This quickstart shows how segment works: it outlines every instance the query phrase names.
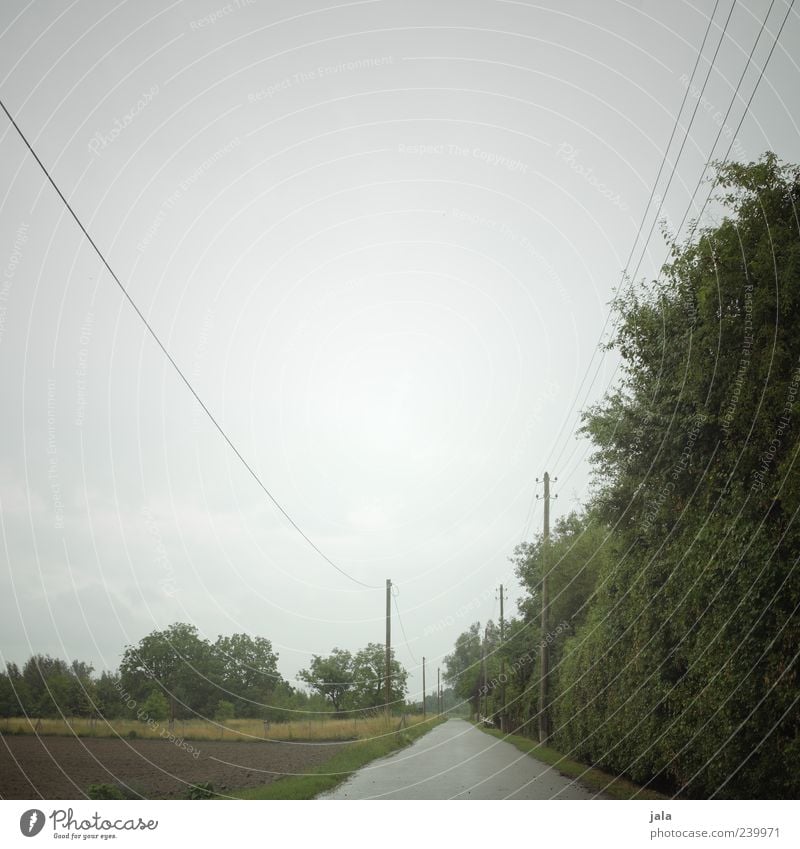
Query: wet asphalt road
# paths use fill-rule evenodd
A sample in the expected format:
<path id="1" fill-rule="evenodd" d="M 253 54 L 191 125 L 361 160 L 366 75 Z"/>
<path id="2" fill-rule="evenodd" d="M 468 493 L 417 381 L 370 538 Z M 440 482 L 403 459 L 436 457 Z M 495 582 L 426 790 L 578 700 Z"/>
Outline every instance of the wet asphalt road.
<path id="1" fill-rule="evenodd" d="M 422 737 L 409 747 L 365 766 L 333 791 L 320 797 L 324 799 L 565 799 L 592 799 L 596 791 L 574 783 L 543 763 L 518 750 L 512 745 L 480 731 L 464 720 L 450 719 Z"/>

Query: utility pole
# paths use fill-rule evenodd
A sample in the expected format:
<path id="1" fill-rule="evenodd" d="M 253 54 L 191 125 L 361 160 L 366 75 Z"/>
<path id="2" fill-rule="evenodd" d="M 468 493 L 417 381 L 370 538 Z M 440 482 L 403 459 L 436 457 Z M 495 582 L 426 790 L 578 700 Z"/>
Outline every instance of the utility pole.
<path id="1" fill-rule="evenodd" d="M 499 588 L 500 616 L 500 668 L 501 698 L 500 723 L 501 731 L 506 732 L 506 694 L 504 664 L 504 588 L 502 583 Z"/>
<path id="2" fill-rule="evenodd" d="M 442 711 L 441 686 L 440 681 L 440 668 L 437 667 L 437 711 L 438 715 L 441 715 Z"/>
<path id="3" fill-rule="evenodd" d="M 390 717 L 391 711 L 391 604 L 391 579 L 386 579 L 386 631 L 385 654 L 385 687 L 386 711 L 387 721 Z"/>
<path id="4" fill-rule="evenodd" d="M 549 632 L 549 599 L 547 570 L 548 566 L 549 524 L 550 494 L 550 481 L 549 474 L 544 472 L 544 520 L 542 550 L 542 585 L 541 589 L 542 601 L 541 617 L 540 682 L 538 735 L 540 744 L 545 744 L 549 736 L 548 698 L 549 646 L 547 639 Z"/>
<path id="5" fill-rule="evenodd" d="M 423 719 L 427 718 L 426 717 L 426 691 L 425 668 L 425 658 L 423 655 L 422 660 L 422 705 Z"/>
<path id="6" fill-rule="evenodd" d="M 483 715 L 484 721 L 488 716 L 488 678 L 487 659 L 486 655 L 488 642 L 488 624 L 487 624 L 484 631 L 483 650 Z"/>

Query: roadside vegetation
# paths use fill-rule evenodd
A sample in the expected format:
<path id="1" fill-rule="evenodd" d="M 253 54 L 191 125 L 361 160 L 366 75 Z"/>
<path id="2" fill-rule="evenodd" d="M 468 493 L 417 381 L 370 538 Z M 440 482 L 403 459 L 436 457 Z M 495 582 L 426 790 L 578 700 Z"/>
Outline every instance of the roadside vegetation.
<path id="1" fill-rule="evenodd" d="M 614 799 L 630 799 L 661 800 L 669 798 L 655 791 L 639 786 L 628 780 L 569 758 L 552 748 L 541 745 L 530 737 L 514 734 L 506 734 L 498 729 L 485 727 L 478 724 L 479 729 L 492 736 L 510 743 L 523 752 L 527 753 L 537 760 L 552 766 L 557 772 L 568 778 L 577 780 L 583 785 Z"/>
<path id="2" fill-rule="evenodd" d="M 593 443 L 594 489 L 585 506 L 557 520 L 546 548 L 542 536 L 518 546 L 512 557 L 524 594 L 501 642 L 498 625 L 475 623 L 459 637 L 445 664 L 447 681 L 478 715 L 490 716 L 509 730 L 535 730 L 542 708 L 549 714 L 552 745 L 569 757 L 670 795 L 693 798 L 797 798 L 800 793 L 800 683 L 798 672 L 800 637 L 800 526 L 797 521 L 800 497 L 800 170 L 767 154 L 756 163 L 717 166 L 713 226 L 698 229 L 686 243 L 675 244 L 657 282 L 626 282 L 615 298 L 615 334 L 608 346 L 619 355 L 621 377 L 600 402 L 583 413 L 583 432 Z M 539 705 L 540 646 L 550 646 L 549 705 Z M 546 573 L 549 587 L 549 629 L 541 628 L 541 584 Z"/>
<path id="3" fill-rule="evenodd" d="M 307 741 L 311 742 L 348 741 L 371 739 L 394 733 L 400 724 L 409 730 L 424 721 L 420 714 L 393 716 L 388 725 L 385 716 L 355 716 L 351 718 L 317 718 L 265 724 L 262 720 L 244 719 L 232 719 L 220 722 L 199 719 L 174 721 L 172 736 L 187 740 L 216 740 L 252 742 L 261 740 L 276 741 Z M 131 739 L 165 739 L 168 722 L 145 722 L 125 719 L 97 720 L 86 718 L 56 719 L 32 719 L 14 717 L 1 720 L 0 729 L 5 734 L 37 734 L 41 736 L 75 736 L 83 738 L 120 737 Z"/>

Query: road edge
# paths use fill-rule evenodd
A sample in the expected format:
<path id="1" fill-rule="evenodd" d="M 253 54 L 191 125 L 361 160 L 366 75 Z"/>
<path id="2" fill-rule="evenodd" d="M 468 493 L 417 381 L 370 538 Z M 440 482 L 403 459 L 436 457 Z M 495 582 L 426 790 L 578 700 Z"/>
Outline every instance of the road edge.
<path id="1" fill-rule="evenodd" d="M 601 793 L 615 800 L 625 800 L 635 798 L 645 800 L 664 800 L 672 798 L 641 786 L 625 778 L 611 774 L 592 766 L 571 759 L 554 749 L 541 745 L 535 740 L 519 735 L 503 732 L 497 729 L 485 727 L 479 723 L 474 723 L 479 730 L 491 736 L 509 743 L 529 756 L 553 768 L 564 777 L 577 781 L 593 791 Z"/>

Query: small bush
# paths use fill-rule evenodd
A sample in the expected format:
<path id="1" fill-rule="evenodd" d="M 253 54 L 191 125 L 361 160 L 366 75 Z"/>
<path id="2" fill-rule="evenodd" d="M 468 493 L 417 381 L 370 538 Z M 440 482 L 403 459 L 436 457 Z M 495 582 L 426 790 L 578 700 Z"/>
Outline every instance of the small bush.
<path id="1" fill-rule="evenodd" d="M 215 794 L 213 784 L 210 782 L 202 782 L 190 787 L 187 796 L 188 799 L 207 799 L 212 798 Z"/>
<path id="2" fill-rule="evenodd" d="M 153 690 L 141 706 L 142 713 L 145 715 L 145 719 L 149 719 L 157 721 L 162 721 L 167 719 L 169 712 L 169 704 L 165 696 L 159 690 Z"/>
<path id="3" fill-rule="evenodd" d="M 123 800 L 125 797 L 119 788 L 114 785 L 105 783 L 96 783 L 89 785 L 87 791 L 87 795 L 89 799 L 96 800 Z"/>

